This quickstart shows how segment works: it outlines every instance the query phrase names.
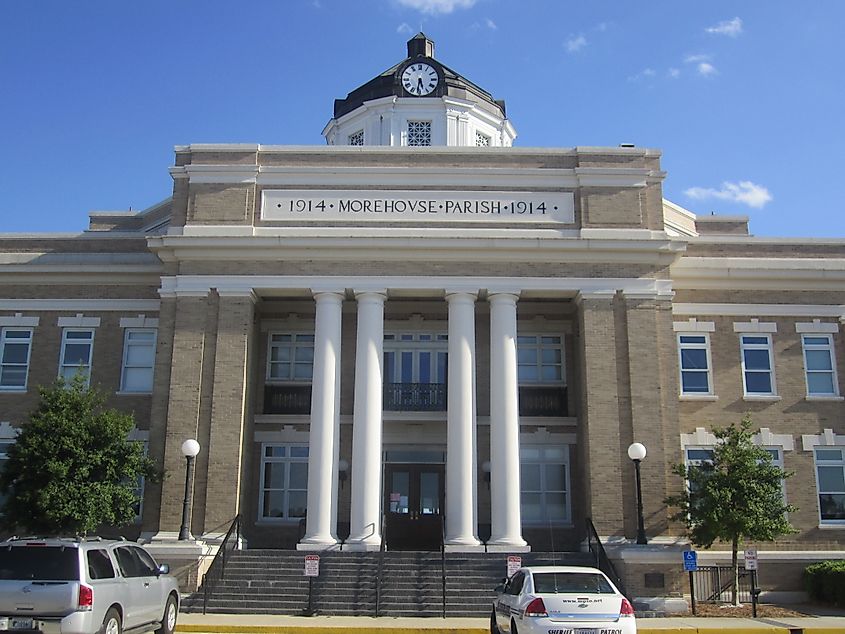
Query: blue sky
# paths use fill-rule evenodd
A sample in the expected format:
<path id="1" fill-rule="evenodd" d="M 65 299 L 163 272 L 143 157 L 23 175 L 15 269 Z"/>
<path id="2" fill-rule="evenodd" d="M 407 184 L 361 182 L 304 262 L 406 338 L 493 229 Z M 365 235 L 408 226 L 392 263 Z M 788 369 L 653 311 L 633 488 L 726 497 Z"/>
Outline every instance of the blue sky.
<path id="1" fill-rule="evenodd" d="M 664 150 L 665 197 L 698 213 L 748 214 L 755 236 L 845 237 L 842 153 L 845 143 L 845 89 L 843 83 L 845 3 L 840 0 L 786 1 L 653 0 L 649 2 L 550 0 L 197 0 L 125 2 L 114 0 L 6 0 L 0 8 L 0 232 L 84 230 L 90 210 L 142 209 L 170 196 L 174 145 L 192 143 L 324 144 L 320 134 L 337 99 L 405 57 L 405 41 L 421 29 L 436 41 L 436 58 L 505 101 L 521 146 L 564 147 L 629 143 Z"/>

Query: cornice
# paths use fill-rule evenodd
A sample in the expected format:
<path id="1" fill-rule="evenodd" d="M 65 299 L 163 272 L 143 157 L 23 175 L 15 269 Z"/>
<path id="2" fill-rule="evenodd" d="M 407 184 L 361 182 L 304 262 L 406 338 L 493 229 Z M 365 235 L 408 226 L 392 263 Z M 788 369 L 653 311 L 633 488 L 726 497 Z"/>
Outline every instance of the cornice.
<path id="1" fill-rule="evenodd" d="M 160 307 L 160 301 L 156 299 L 70 299 L 53 298 L 49 299 L 0 299 L 0 310 L 7 311 L 32 311 L 81 312 L 114 311 L 131 313 L 146 312 L 157 312 Z"/>
<path id="2" fill-rule="evenodd" d="M 697 257 L 685 256 L 672 264 L 671 273 L 676 289 L 717 289 L 824 290 L 845 291 L 845 258 L 787 258 Z"/>
<path id="3" fill-rule="evenodd" d="M 797 317 L 840 318 L 845 317 L 845 305 L 830 304 L 826 305 L 804 304 L 764 304 L 742 303 L 674 303 L 672 309 L 674 315 L 745 317 L 755 316 L 778 317 Z"/>

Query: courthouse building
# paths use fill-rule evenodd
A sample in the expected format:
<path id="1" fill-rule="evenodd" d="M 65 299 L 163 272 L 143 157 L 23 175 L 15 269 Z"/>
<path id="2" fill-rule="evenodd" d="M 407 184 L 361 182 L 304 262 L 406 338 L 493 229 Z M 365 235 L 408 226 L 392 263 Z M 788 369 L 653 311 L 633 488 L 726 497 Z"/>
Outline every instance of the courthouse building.
<path id="1" fill-rule="evenodd" d="M 845 335 L 845 239 L 754 238 L 745 217 L 698 216 L 662 197 L 661 151 L 636 147 L 514 148 L 515 131 L 502 102 L 441 62 L 422 33 L 408 42 L 407 58 L 334 103 L 334 115 L 323 130 L 326 146 L 203 144 L 175 148 L 172 197 L 142 212 L 94 212 L 82 233 L 0 235 L 0 437 L 7 444 L 38 402 L 37 387 L 82 370 L 117 408 L 135 413 L 137 438 L 167 475 L 160 484 L 147 483 L 137 524 L 122 533 L 164 544 L 179 534 L 185 477 L 184 440 L 199 440 L 190 529 L 197 539 L 213 544 L 239 515 L 247 546 L 308 550 L 378 550 L 384 536 L 388 549 L 437 550 L 444 521 L 446 551 L 522 552 L 580 548 L 588 519 L 633 577 L 659 567 L 681 569 L 682 530 L 662 501 L 683 485 L 670 470 L 678 462 L 706 459 L 715 442 L 710 430 L 752 416 L 757 440 L 793 476 L 783 487 L 797 533 L 760 548 L 761 564 L 792 566 L 841 554 L 845 529 Z M 634 466 L 626 451 L 633 441 L 646 445 L 642 471 L 645 529 L 650 545 L 638 547 Z"/>

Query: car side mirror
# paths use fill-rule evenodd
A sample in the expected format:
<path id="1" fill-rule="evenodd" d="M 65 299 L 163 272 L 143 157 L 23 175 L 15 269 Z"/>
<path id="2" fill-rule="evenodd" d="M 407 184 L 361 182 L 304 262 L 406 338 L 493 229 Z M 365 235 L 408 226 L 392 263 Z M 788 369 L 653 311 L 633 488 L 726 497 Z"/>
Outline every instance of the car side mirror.
<path id="1" fill-rule="evenodd" d="M 170 568 L 169 564 L 160 564 L 156 572 L 160 575 L 165 575 L 170 573 Z"/>

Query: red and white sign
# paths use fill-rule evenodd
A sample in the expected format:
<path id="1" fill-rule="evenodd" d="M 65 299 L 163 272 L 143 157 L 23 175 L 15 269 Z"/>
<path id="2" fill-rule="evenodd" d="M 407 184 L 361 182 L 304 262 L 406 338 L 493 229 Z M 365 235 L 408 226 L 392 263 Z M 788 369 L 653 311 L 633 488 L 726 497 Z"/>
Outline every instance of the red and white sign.
<path id="1" fill-rule="evenodd" d="M 507 556 L 507 577 L 509 578 L 519 570 L 522 566 L 522 560 L 520 556 Z"/>
<path id="2" fill-rule="evenodd" d="M 319 576 L 319 563 L 320 559 L 319 555 L 305 555 L 305 564 L 304 575 L 310 577 L 314 577 Z"/>
<path id="3" fill-rule="evenodd" d="M 747 570 L 758 570 L 758 554 L 756 549 L 753 548 L 744 550 L 745 568 Z"/>

